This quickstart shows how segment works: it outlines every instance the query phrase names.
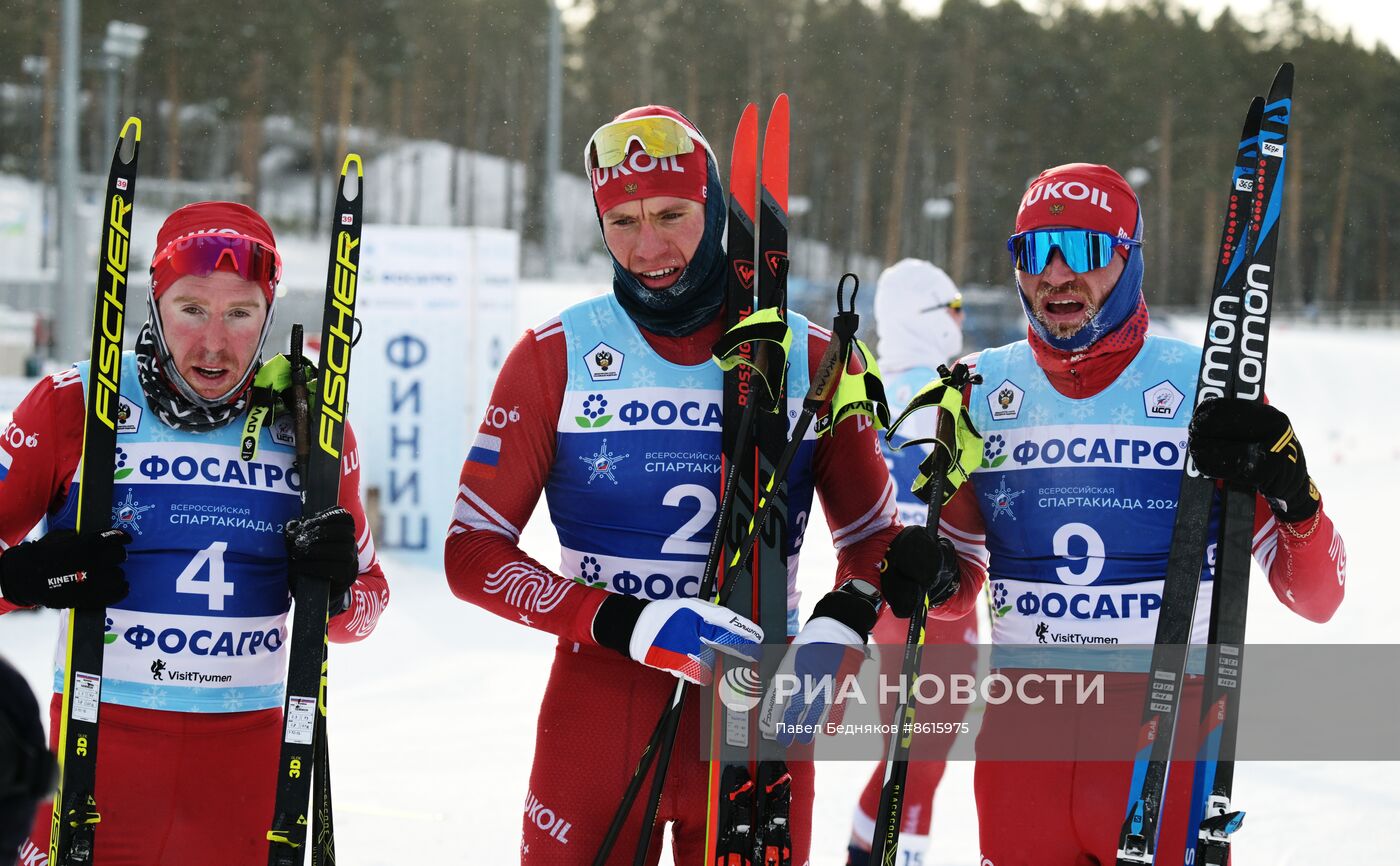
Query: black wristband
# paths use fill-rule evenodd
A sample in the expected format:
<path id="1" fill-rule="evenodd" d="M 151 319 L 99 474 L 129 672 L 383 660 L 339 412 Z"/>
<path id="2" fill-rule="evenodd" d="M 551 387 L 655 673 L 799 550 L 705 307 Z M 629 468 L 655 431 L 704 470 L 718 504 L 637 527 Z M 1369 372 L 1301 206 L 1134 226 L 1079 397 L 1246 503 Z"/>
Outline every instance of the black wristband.
<path id="1" fill-rule="evenodd" d="M 828 593 L 819 600 L 813 610 L 812 618 L 824 616 L 837 620 L 855 631 L 866 641 L 878 618 L 879 611 L 867 600 L 853 593 L 844 592 L 839 589 Z"/>
<path id="2" fill-rule="evenodd" d="M 626 657 L 631 659 L 630 642 L 632 634 L 643 609 L 647 606 L 648 602 L 629 595 L 609 593 L 595 614 L 592 625 L 593 638 L 601 646 L 613 649 Z"/>
<path id="3" fill-rule="evenodd" d="M 1288 523 L 1298 523 L 1312 518 L 1317 512 L 1320 506 L 1320 495 L 1315 484 L 1311 478 L 1307 476 L 1306 481 L 1293 495 L 1284 500 L 1268 499 L 1270 506 L 1279 520 Z"/>

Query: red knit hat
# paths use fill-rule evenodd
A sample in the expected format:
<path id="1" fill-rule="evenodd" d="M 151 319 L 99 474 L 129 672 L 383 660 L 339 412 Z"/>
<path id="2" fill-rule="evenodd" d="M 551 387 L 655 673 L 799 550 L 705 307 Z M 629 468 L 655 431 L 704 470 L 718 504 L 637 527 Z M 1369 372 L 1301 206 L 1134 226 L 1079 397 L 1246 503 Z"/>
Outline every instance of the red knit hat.
<path id="1" fill-rule="evenodd" d="M 1138 200 L 1132 188 L 1122 176 L 1109 166 L 1084 163 L 1069 163 L 1045 170 L 1032 182 L 1021 200 L 1015 223 L 1015 233 L 1052 226 L 1090 229 L 1122 237 L 1134 237 L 1139 211 Z M 1126 256 L 1127 248 L 1118 248 Z"/>
<path id="2" fill-rule="evenodd" d="M 597 210 L 600 215 L 620 204 L 655 196 L 672 196 L 705 203 L 707 190 L 707 158 L 712 158 L 709 145 L 695 126 L 680 112 L 665 106 L 647 104 L 619 114 L 614 121 L 662 116 L 672 118 L 684 126 L 692 139 L 701 145 L 691 152 L 672 157 L 655 158 L 646 153 L 639 142 L 633 142 L 623 163 L 611 167 L 594 169 L 589 173 Z"/>
<path id="3" fill-rule="evenodd" d="M 268 224 L 255 210 L 240 203 L 223 201 L 209 201 L 190 204 L 176 210 L 166 219 L 157 234 L 156 252 L 152 260 L 151 296 L 156 299 L 184 274 L 172 265 L 168 252 L 173 244 L 204 235 L 234 235 L 249 239 L 261 245 L 276 257 L 276 241 Z M 269 278 L 259 280 L 266 300 L 271 306 L 280 274 L 280 258 Z"/>

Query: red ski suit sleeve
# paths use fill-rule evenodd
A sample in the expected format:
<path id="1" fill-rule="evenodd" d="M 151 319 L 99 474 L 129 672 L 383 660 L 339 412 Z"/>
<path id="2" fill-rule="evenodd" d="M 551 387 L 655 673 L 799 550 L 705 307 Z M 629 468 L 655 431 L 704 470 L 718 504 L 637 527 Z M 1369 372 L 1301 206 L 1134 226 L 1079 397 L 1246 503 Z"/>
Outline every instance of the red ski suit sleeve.
<path id="1" fill-rule="evenodd" d="M 1342 602 L 1345 579 L 1345 547 L 1341 536 L 1320 504 L 1316 517 L 1286 527 L 1277 519 L 1262 494 L 1256 500 L 1252 552 L 1278 598 L 1293 611 L 1312 622 L 1327 622 Z M 959 554 L 962 580 L 957 594 L 929 614 L 938 619 L 956 619 L 974 608 L 989 570 L 985 523 L 971 485 L 966 483 L 942 509 L 939 531 L 951 540 Z"/>
<path id="2" fill-rule="evenodd" d="M 551 571 L 519 548 L 520 531 L 530 517 L 545 486 L 555 455 L 557 421 L 563 400 L 567 367 L 565 338 L 557 319 L 526 332 L 507 357 L 493 391 L 492 406 L 512 407 L 511 420 L 504 429 L 482 422 L 480 433 L 501 439 L 498 461 L 492 477 L 481 477 L 470 461 L 464 464 L 445 554 L 447 580 L 454 594 L 494 613 L 578 643 L 596 645 L 591 630 L 594 615 L 609 591 L 585 586 Z M 837 550 L 836 584 L 857 575 L 878 584 L 878 565 L 897 529 L 893 487 L 873 428 L 857 418 L 818 440 L 813 461 L 815 483 Z M 558 603 L 545 613 L 527 614 L 501 595 L 486 591 L 487 577 L 509 567 L 529 569 L 543 583 L 540 594 L 563 594 Z M 705 360 L 722 329 L 720 318 L 694 334 L 676 339 L 644 333 L 652 347 L 673 363 L 694 365 Z M 809 367 L 814 369 L 830 339 L 830 333 L 814 326 L 809 332 Z"/>
<path id="3" fill-rule="evenodd" d="M 0 460 L 10 463 L 0 483 L 0 549 L 5 549 L 21 541 L 42 518 L 63 503 L 80 461 L 86 409 L 78 371 L 71 368 L 40 380 L 16 409 L 0 443 Z M 389 598 L 388 585 L 377 557 L 359 495 L 359 455 L 354 434 L 347 423 L 339 502 L 355 519 L 360 573 L 352 589 L 352 605 L 330 621 L 330 640 L 341 643 L 359 641 L 373 630 Z M 18 607 L 0 599 L 0 615 Z"/>

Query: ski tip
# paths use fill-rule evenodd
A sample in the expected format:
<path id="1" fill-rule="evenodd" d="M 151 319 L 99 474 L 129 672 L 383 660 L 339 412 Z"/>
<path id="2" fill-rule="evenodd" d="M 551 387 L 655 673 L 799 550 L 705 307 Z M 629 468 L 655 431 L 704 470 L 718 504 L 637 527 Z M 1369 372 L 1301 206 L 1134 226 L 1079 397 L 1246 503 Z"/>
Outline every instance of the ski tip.
<path id="1" fill-rule="evenodd" d="M 756 104 L 749 102 L 743 110 L 736 130 L 730 164 L 729 181 L 731 208 L 738 207 L 752 222 L 757 209 L 757 193 L 758 117 Z"/>
<path id="2" fill-rule="evenodd" d="M 347 153 L 342 167 L 341 176 L 346 177 L 349 173 L 350 167 L 353 163 L 355 167 L 355 173 L 357 178 L 363 178 L 363 166 L 361 157 L 356 153 Z"/>
<path id="3" fill-rule="evenodd" d="M 771 196 L 784 214 L 788 212 L 789 176 L 790 124 L 789 101 L 786 93 L 781 93 L 775 100 L 768 119 L 764 137 L 762 179 L 765 191 Z"/>
<path id="4" fill-rule="evenodd" d="M 1256 95 L 1252 100 L 1247 113 L 1241 147 L 1254 143 L 1259 135 L 1259 128 L 1262 122 L 1265 106 L 1265 101 L 1263 97 Z"/>
<path id="5" fill-rule="evenodd" d="M 1294 75 L 1294 66 L 1291 62 L 1285 61 L 1280 66 L 1275 76 L 1274 85 L 1276 87 L 1281 83 L 1286 83 L 1291 86 Z"/>
<path id="6" fill-rule="evenodd" d="M 756 137 L 758 110 L 757 105 L 753 102 L 748 102 L 743 109 L 736 130 L 735 139 L 736 143 L 751 130 Z"/>
<path id="7" fill-rule="evenodd" d="M 127 118 L 122 128 L 119 138 L 124 140 L 127 136 L 128 130 L 134 129 L 134 140 L 139 143 L 141 139 L 142 127 L 142 122 L 139 117 L 133 115 Z"/>
<path id="8" fill-rule="evenodd" d="M 738 161 L 744 153 L 745 148 L 753 150 L 756 158 L 758 109 L 756 103 L 748 102 L 742 112 L 734 137 L 734 151 L 731 157 L 731 162 Z"/>

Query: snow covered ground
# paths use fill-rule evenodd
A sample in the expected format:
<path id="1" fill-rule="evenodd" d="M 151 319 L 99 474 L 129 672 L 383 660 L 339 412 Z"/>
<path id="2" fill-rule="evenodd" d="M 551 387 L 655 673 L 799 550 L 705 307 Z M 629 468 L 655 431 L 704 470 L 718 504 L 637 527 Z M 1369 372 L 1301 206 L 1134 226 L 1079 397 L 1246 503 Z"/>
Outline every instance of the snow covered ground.
<path id="1" fill-rule="evenodd" d="M 334 754 L 340 861 L 351 866 L 399 866 L 403 864 L 508 864 L 516 862 L 537 708 L 551 658 L 553 638 L 496 618 L 453 598 L 436 566 L 385 556 L 394 598 L 375 635 L 359 645 L 334 647 L 331 665 L 331 746 Z M 1252 642 L 1396 643 L 1400 589 L 1385 538 L 1395 530 L 1387 502 L 1400 477 L 1400 401 L 1394 400 L 1394 378 L 1400 370 L 1400 340 L 1394 332 L 1295 328 L 1276 323 L 1271 341 L 1270 398 L 1290 413 L 1330 513 L 1347 538 L 1349 596 L 1332 621 L 1319 627 L 1297 618 L 1280 605 L 1262 580 L 1254 580 L 1249 633 Z M 1236 798 L 1250 817 L 1236 838 L 1238 864 L 1391 863 L 1400 847 L 1400 796 L 1393 763 L 1252 763 L 1240 766 Z M 971 763 L 954 763 L 944 778 L 935 803 L 934 844 L 925 866 L 975 866 L 979 863 Z M 827 762 L 818 767 L 812 865 L 843 864 L 850 812 L 872 764 Z M 56 614 L 44 613 L 0 618 L 0 652 L 21 668 L 39 693 L 48 694 Z M 835 560 L 820 520 L 807 534 L 802 570 L 807 606 L 829 583 Z M 544 513 L 538 512 L 525 531 L 523 547 L 547 563 L 557 560 L 557 543 Z M 1201 322 L 1172 322 L 1186 338 L 1199 339 Z M 1394 685 L 1395 671 L 1379 672 Z"/>

